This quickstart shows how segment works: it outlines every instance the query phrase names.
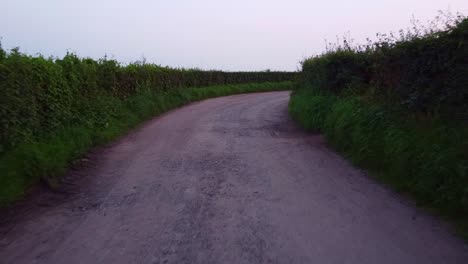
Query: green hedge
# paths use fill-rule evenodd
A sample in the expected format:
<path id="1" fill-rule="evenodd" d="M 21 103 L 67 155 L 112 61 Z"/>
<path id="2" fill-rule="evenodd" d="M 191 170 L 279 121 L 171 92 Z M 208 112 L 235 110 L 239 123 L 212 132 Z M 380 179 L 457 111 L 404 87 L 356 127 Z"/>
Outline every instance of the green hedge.
<path id="1" fill-rule="evenodd" d="M 121 99 L 138 94 L 140 87 L 148 87 L 152 90 L 157 92 L 190 87 L 202 87 L 216 85 L 289 81 L 295 78 L 296 72 L 229 72 L 173 69 L 145 63 L 136 63 L 124 66 L 115 61 L 104 58 L 98 61 L 87 58 L 80 58 L 73 54 L 68 54 L 60 59 L 29 56 L 14 49 L 8 53 L 0 48 L 0 156 L 6 151 L 22 143 L 38 136 L 46 135 L 62 128 L 79 123 L 100 123 L 104 125 L 107 121 L 108 116 L 104 116 L 95 109 L 106 109 L 106 114 L 117 109 L 112 100 L 95 100 L 98 98 L 110 96 Z"/>
<path id="2" fill-rule="evenodd" d="M 317 89 L 332 92 L 336 94 L 344 93 L 348 94 L 353 93 L 364 94 L 376 100 L 398 104 L 410 111 L 433 115 L 440 114 L 455 118 L 467 120 L 468 116 L 468 49 L 468 19 L 464 18 L 445 30 L 426 34 L 421 36 L 415 33 L 392 40 L 384 39 L 366 46 L 351 47 L 347 43 L 323 54 L 305 60 L 302 65 L 302 85 L 311 89 Z"/>

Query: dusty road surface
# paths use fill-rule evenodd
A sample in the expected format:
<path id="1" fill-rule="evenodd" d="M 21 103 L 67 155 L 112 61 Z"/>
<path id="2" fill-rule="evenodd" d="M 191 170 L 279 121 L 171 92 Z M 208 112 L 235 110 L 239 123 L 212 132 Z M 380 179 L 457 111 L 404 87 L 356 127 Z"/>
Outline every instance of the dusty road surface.
<path id="1" fill-rule="evenodd" d="M 15 212 L 6 214 L 0 228 L 0 263 L 229 263 L 372 263 L 468 263 L 468 247 L 449 233 L 446 225 L 416 209 L 407 201 L 373 181 L 325 146 L 322 137 L 303 133 L 287 116 L 288 92 L 274 92 L 218 98 L 196 103 L 154 119 L 120 140 L 89 155 L 82 165 L 69 172 L 66 178 L 70 185 L 61 193 L 40 192 L 16 208 Z"/>

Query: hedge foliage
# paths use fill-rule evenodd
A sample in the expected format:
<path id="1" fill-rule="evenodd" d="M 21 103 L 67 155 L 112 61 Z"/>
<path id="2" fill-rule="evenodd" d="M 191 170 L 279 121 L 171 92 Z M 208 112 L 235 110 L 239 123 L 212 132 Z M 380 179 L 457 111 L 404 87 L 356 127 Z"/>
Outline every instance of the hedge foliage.
<path id="1" fill-rule="evenodd" d="M 413 112 L 419 112 L 429 114 L 447 114 L 453 117 L 468 119 L 468 51 L 468 19 L 459 18 L 453 24 L 448 26 L 442 31 L 429 31 L 426 35 L 413 30 L 407 33 L 400 32 L 400 37 L 383 37 L 379 41 L 363 46 L 351 46 L 347 41 L 324 54 L 307 59 L 302 64 L 303 85 L 338 94 L 343 93 L 357 92 L 381 101 L 398 104 Z"/>
<path id="2" fill-rule="evenodd" d="M 377 42 L 362 46 L 352 46 L 346 41 L 323 54 L 304 60 L 298 88 L 292 95 L 289 107 L 290 115 L 307 129 L 324 133 L 331 146 L 343 153 L 356 164 L 370 170 L 373 175 L 399 190 L 410 194 L 425 206 L 429 206 L 461 223 L 462 233 L 468 238 L 468 56 L 468 19 L 460 16 L 440 30 L 400 32 L 400 37 L 383 37 Z"/>
<path id="3" fill-rule="evenodd" d="M 143 63 L 135 63 L 123 66 L 116 61 L 105 58 L 96 61 L 88 58 L 80 58 L 74 54 L 68 54 L 61 59 L 45 58 L 41 56 L 29 56 L 14 49 L 7 53 L 0 46 L 0 155 L 6 151 L 13 148 L 19 144 L 39 136 L 50 134 L 57 130 L 74 124 L 105 125 L 108 121 L 109 116 L 102 113 L 111 113 L 117 111 L 113 100 L 123 99 L 136 94 L 141 87 L 149 87 L 152 91 L 160 92 L 190 87 L 203 87 L 215 85 L 288 81 L 296 77 L 294 72 L 229 72 L 174 69 Z M 116 99 L 109 100 L 109 96 Z"/>

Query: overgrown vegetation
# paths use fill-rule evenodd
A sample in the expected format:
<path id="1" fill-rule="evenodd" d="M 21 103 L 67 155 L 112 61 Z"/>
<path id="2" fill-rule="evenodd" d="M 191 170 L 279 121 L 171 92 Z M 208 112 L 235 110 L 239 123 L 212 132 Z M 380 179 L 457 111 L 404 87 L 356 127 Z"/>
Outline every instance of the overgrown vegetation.
<path id="1" fill-rule="evenodd" d="M 400 191 L 411 194 L 421 205 L 437 209 L 441 213 L 461 223 L 460 227 L 465 229 L 464 234 L 468 234 L 468 97 L 468 19 L 462 16 L 438 18 L 428 29 L 417 27 L 397 34 L 381 35 L 379 40 L 362 46 L 354 46 L 347 40 L 328 49 L 324 54 L 303 61 L 300 88 L 294 92 L 289 105 L 290 114 L 308 130 L 323 132 L 331 145 L 346 155 L 356 164 L 368 169 L 378 178 L 390 184 Z"/>
<path id="2" fill-rule="evenodd" d="M 124 67 L 115 61 L 104 58 L 98 61 L 80 58 L 73 54 L 68 54 L 62 59 L 29 56 L 14 49 L 9 53 L 0 48 L 0 205 L 14 200 L 23 194 L 26 188 L 41 179 L 53 187 L 59 183 L 57 176 L 61 174 L 70 162 L 82 155 L 93 146 L 103 143 L 115 138 L 142 121 L 166 111 L 190 102 L 207 98 L 239 93 L 291 89 L 294 72 L 228 72 L 172 69 L 144 63 L 134 63 Z"/>

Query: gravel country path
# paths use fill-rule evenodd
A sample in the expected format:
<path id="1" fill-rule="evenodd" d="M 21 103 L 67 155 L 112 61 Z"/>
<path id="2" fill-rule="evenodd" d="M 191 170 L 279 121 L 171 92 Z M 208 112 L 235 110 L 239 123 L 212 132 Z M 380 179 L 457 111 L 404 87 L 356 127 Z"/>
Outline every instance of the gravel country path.
<path id="1" fill-rule="evenodd" d="M 326 147 L 322 136 L 305 133 L 292 122 L 287 114 L 288 92 L 272 92 L 224 97 L 195 103 L 151 120 L 118 141 L 90 153 L 81 164 L 67 173 L 63 192 L 38 191 L 14 208 L 14 212 L 4 212 L 0 232 L 0 263 L 205 263 L 357 263 L 361 264 L 370 263 L 468 263 L 468 246 L 449 233 L 447 226 L 413 206 L 410 202 L 377 183 Z"/>

